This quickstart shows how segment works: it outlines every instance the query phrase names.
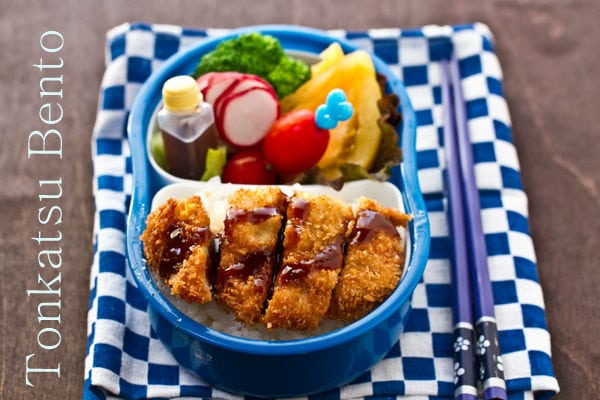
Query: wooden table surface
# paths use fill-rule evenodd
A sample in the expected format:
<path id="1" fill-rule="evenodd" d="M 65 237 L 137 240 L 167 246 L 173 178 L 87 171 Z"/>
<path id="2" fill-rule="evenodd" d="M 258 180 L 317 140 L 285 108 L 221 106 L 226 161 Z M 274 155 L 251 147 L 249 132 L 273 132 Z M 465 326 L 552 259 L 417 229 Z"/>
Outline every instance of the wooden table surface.
<path id="1" fill-rule="evenodd" d="M 599 2 L 595 0 L 492 0 L 488 1 L 356 0 L 167 1 L 30 1 L 0 0 L 1 17 L 0 32 L 0 107 L 3 144 L 0 151 L 1 188 L 0 285 L 0 399 L 80 399 L 83 382 L 94 204 L 92 194 L 91 135 L 97 107 L 98 91 L 104 68 L 104 43 L 106 30 L 125 21 L 178 24 L 193 27 L 230 27 L 268 23 L 288 23 L 324 28 L 364 29 L 374 27 L 415 27 L 427 24 L 486 23 L 495 34 L 497 52 L 503 68 L 505 94 L 512 118 L 514 140 L 520 159 L 523 181 L 529 200 L 531 230 L 536 250 L 552 339 L 554 366 L 562 390 L 557 399 L 598 399 L 600 370 L 600 308 L 597 301 L 600 264 L 600 129 L 597 123 L 600 112 Z M 42 128 L 40 120 L 39 71 L 35 66 L 44 55 L 39 43 L 42 33 L 55 29 L 63 34 L 63 117 L 58 127 L 62 135 L 63 159 L 27 157 L 28 133 Z M 38 254 L 43 245 L 32 238 L 61 236 L 60 269 L 42 271 L 46 280 L 57 279 L 51 287 L 61 289 L 59 349 L 51 353 L 38 347 L 37 336 L 44 326 L 37 320 L 38 295 L 26 291 L 38 288 Z M 49 374 L 30 388 L 25 382 L 25 358 L 34 353 L 50 365 L 61 363 L 61 377 Z M 62 197 L 54 203 L 40 197 L 40 180 L 62 179 Z M 39 225 L 38 209 L 45 207 L 41 218 L 50 218 L 52 205 L 62 209 L 61 225 Z M 55 333 L 42 332 L 48 342 Z M 59 217 L 55 208 L 51 221 Z"/>

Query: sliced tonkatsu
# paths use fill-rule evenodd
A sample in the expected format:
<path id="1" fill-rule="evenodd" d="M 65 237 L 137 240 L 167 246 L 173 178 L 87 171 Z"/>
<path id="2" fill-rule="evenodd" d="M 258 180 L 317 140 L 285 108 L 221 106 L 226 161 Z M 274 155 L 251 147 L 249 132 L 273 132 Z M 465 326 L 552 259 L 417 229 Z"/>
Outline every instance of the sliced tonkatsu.
<path id="1" fill-rule="evenodd" d="M 412 217 L 394 208 L 385 207 L 373 199 L 361 197 L 351 205 L 333 196 L 296 189 L 289 197 L 276 186 L 256 186 L 236 190 L 228 196 L 215 201 L 194 196 L 184 200 L 171 199 L 149 214 L 145 231 L 141 237 L 149 270 L 170 288 L 171 293 L 189 302 L 206 303 L 213 298 L 239 321 L 248 325 L 265 324 L 267 329 L 316 330 L 324 319 L 352 322 L 363 317 L 389 297 L 400 281 L 403 272 L 406 226 Z M 207 203 L 212 210 L 209 215 Z"/>
<path id="2" fill-rule="evenodd" d="M 343 252 L 350 221 L 353 217 L 351 206 L 334 197 L 297 190 L 291 198 L 287 210 L 287 219 L 284 232 L 282 262 L 274 283 L 273 292 L 263 319 L 269 329 L 279 328 L 303 330 L 316 328 L 329 308 L 330 299 L 343 263 Z"/>
<path id="3" fill-rule="evenodd" d="M 238 320 L 250 324 L 259 323 L 272 281 L 278 253 L 278 242 L 280 237 L 287 204 L 287 197 L 278 187 L 264 187 L 252 189 L 239 189 L 228 197 L 228 209 L 221 238 L 220 250 L 221 256 L 216 279 L 216 301 L 230 308 Z"/>
<path id="4" fill-rule="evenodd" d="M 207 303 L 212 299 L 210 279 L 212 242 L 213 236 L 209 228 L 210 223 L 208 214 L 199 196 L 194 196 L 185 200 L 171 199 L 148 215 L 146 228 L 141 237 L 148 266 L 156 274 L 170 287 L 171 293 L 189 302 Z"/>
<path id="5" fill-rule="evenodd" d="M 334 291 L 329 310 L 327 316 L 332 319 L 351 321 L 357 320 L 370 312 L 387 298 L 396 287 L 401 278 L 405 255 L 403 241 L 397 228 L 406 226 L 411 217 L 396 209 L 384 207 L 372 199 L 362 197 L 357 200 L 356 216 L 346 250 L 344 266 Z"/>

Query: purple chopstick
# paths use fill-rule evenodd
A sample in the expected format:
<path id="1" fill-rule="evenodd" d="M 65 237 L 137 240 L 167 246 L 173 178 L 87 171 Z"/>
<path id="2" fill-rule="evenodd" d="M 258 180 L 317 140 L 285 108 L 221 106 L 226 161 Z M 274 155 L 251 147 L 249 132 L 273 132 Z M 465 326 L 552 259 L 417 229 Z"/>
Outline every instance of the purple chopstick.
<path id="1" fill-rule="evenodd" d="M 467 226 L 469 249 L 469 260 L 474 298 L 477 338 L 477 350 L 481 388 L 484 400 L 501 399 L 507 399 L 506 387 L 503 374 L 503 367 L 499 348 L 497 327 L 495 318 L 493 297 L 487 262 L 486 244 L 482 226 L 479 194 L 475 179 L 474 164 L 467 121 L 465 101 L 462 92 L 459 65 L 457 60 L 453 55 L 450 64 L 450 75 L 453 88 L 453 99 L 456 127 L 456 138 L 458 145 L 465 208 L 467 216 L 466 220 Z"/>
<path id="2" fill-rule="evenodd" d="M 477 376 L 475 368 L 473 312 L 467 249 L 465 245 L 467 241 L 459 165 L 460 164 L 455 132 L 455 124 L 448 69 L 448 62 L 442 61 L 442 102 L 444 111 L 444 148 L 446 171 L 445 175 L 448 201 L 450 235 L 453 246 L 451 275 L 452 279 L 453 320 L 454 328 L 454 382 L 455 386 L 454 399 L 459 400 L 477 400 Z"/>

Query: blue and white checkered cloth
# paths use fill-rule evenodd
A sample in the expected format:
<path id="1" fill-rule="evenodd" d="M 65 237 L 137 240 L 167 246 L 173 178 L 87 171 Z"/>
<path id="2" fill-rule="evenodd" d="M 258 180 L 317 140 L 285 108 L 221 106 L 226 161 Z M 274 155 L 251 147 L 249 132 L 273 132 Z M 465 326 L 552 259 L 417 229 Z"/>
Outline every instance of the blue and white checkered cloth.
<path id="1" fill-rule="evenodd" d="M 510 399 L 548 399 L 559 390 L 554 376 L 542 292 L 538 279 L 535 254 L 528 226 L 527 198 L 522 186 L 517 155 L 512 139 L 508 108 L 503 96 L 501 67 L 493 49 L 492 35 L 484 24 L 460 26 L 429 26 L 418 29 L 376 29 L 358 32 L 330 31 L 332 36 L 343 37 L 376 54 L 386 61 L 404 82 L 417 114 L 417 137 L 419 177 L 431 220 L 432 241 L 430 258 L 423 279 L 414 292 L 412 311 L 404 333 L 385 359 L 352 384 L 326 392 L 328 399 L 395 397 L 410 399 L 447 399 L 452 397 L 454 371 L 449 263 L 450 245 L 447 226 L 447 205 L 443 184 L 443 164 L 441 78 L 439 61 L 453 49 L 459 60 L 476 167 L 476 177 L 481 196 L 482 214 L 505 376 Z M 146 306 L 127 268 L 125 252 L 125 222 L 132 188 L 131 163 L 126 130 L 128 112 L 139 89 L 154 69 L 175 52 L 208 37 L 223 34 L 224 30 L 185 29 L 170 25 L 124 24 L 107 32 L 106 70 L 101 86 L 98 113 L 93 135 L 94 192 L 96 204 L 94 239 L 95 254 L 91 271 L 91 290 L 88 320 L 88 343 L 85 367 L 84 399 L 131 398 L 235 398 L 230 394 L 214 389 L 178 364 L 157 338 L 150 325 Z"/>

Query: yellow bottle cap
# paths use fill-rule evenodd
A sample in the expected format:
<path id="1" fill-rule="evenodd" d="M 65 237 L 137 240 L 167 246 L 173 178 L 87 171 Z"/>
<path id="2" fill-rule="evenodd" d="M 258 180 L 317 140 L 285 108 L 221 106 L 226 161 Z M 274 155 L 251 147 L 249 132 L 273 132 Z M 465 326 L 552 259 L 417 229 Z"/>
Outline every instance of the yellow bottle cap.
<path id="1" fill-rule="evenodd" d="M 164 83 L 162 91 L 164 105 L 169 111 L 176 112 L 181 112 L 190 111 L 196 108 L 202 100 L 201 93 L 200 94 L 196 81 L 190 76 L 183 75 L 170 78 Z"/>

